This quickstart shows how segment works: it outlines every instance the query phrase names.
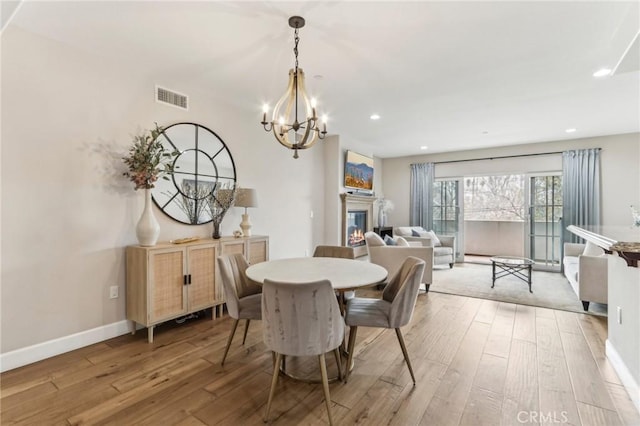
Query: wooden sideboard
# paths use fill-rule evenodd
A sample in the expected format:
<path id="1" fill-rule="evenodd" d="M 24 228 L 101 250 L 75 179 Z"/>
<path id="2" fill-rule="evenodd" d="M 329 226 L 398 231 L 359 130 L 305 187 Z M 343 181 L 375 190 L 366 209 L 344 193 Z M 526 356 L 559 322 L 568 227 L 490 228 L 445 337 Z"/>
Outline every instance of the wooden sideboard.
<path id="1" fill-rule="evenodd" d="M 251 265 L 268 260 L 269 254 L 269 236 L 252 236 L 243 238 L 226 237 L 215 239 L 206 238 L 182 244 L 160 243 L 152 247 L 130 246 L 126 247 L 126 318 L 132 321 L 135 333 L 136 323 L 148 328 L 148 342 L 153 342 L 154 325 L 205 309 L 212 308 L 212 319 L 216 318 L 218 309 L 225 301 L 223 287 L 217 268 L 216 258 L 221 254 L 242 253 Z"/>

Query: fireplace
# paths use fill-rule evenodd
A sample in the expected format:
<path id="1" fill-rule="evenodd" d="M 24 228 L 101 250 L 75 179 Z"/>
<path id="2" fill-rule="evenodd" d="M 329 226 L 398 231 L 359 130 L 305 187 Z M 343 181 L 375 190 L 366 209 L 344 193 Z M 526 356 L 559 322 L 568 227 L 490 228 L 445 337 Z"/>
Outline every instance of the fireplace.
<path id="1" fill-rule="evenodd" d="M 367 254 L 366 243 L 364 237 L 365 233 L 373 230 L 373 205 L 375 198 L 371 196 L 356 195 L 350 194 L 340 194 L 342 199 L 342 245 L 346 246 L 353 247 L 356 257 L 362 256 Z"/>
<path id="2" fill-rule="evenodd" d="M 364 237 L 367 227 L 367 211 L 347 211 L 347 246 L 352 247 L 358 247 L 366 245 Z"/>

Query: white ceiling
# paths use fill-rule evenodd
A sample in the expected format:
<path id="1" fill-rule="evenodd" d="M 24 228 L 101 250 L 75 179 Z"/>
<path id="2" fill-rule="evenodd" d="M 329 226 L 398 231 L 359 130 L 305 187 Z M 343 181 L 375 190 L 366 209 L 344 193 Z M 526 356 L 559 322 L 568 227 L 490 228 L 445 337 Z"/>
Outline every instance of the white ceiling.
<path id="1" fill-rule="evenodd" d="M 300 30 L 299 61 L 306 74 L 308 89 L 319 100 L 319 110 L 329 115 L 329 133 L 370 145 L 370 152 L 380 158 L 625 133 L 640 131 L 640 83 L 637 43 L 629 49 L 640 28 L 640 2 L 415 2 L 310 1 L 304 2 L 184 2 L 24 2 L 19 8 L 11 24 L 117 62 L 136 71 L 143 69 L 158 81 L 187 81 L 200 87 L 217 101 L 234 103 L 255 113 L 257 127 L 263 102 L 270 101 L 272 106 L 286 88 L 288 70 L 293 64 L 293 31 L 287 24 L 289 16 L 302 15 L 308 23 Z M 591 75 L 602 67 L 615 68 L 628 49 L 631 53 L 613 76 L 597 79 Z M 373 112 L 382 115 L 378 122 L 368 119 Z M 566 128 L 577 128 L 576 133 L 566 134 Z"/>

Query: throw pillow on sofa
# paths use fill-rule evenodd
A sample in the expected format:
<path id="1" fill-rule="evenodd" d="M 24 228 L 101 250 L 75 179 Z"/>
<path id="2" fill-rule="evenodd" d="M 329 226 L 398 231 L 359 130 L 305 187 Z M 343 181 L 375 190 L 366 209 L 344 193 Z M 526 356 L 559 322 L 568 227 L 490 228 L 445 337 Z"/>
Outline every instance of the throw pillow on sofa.
<path id="1" fill-rule="evenodd" d="M 408 241 L 405 238 L 401 237 L 396 237 L 395 240 L 397 246 L 405 247 L 409 247 L 410 245 Z"/>
<path id="2" fill-rule="evenodd" d="M 385 244 L 389 246 L 393 246 L 397 245 L 396 241 L 391 237 L 388 235 L 386 235 L 384 239 Z"/>

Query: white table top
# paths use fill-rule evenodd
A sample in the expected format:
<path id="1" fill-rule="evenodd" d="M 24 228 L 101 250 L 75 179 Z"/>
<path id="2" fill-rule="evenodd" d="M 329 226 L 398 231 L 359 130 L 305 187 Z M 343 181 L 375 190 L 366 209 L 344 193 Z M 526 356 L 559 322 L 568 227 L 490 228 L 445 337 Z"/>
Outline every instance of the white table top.
<path id="1" fill-rule="evenodd" d="M 318 257 L 306 257 L 304 258 L 297 258 L 281 259 L 258 263 L 249 267 L 246 271 L 247 277 L 259 283 L 263 283 L 265 278 L 276 281 L 285 282 L 308 282 L 326 279 L 330 280 L 334 289 L 344 291 L 377 284 L 383 281 L 387 276 L 387 271 L 381 266 L 365 261 L 338 258 Z"/>

